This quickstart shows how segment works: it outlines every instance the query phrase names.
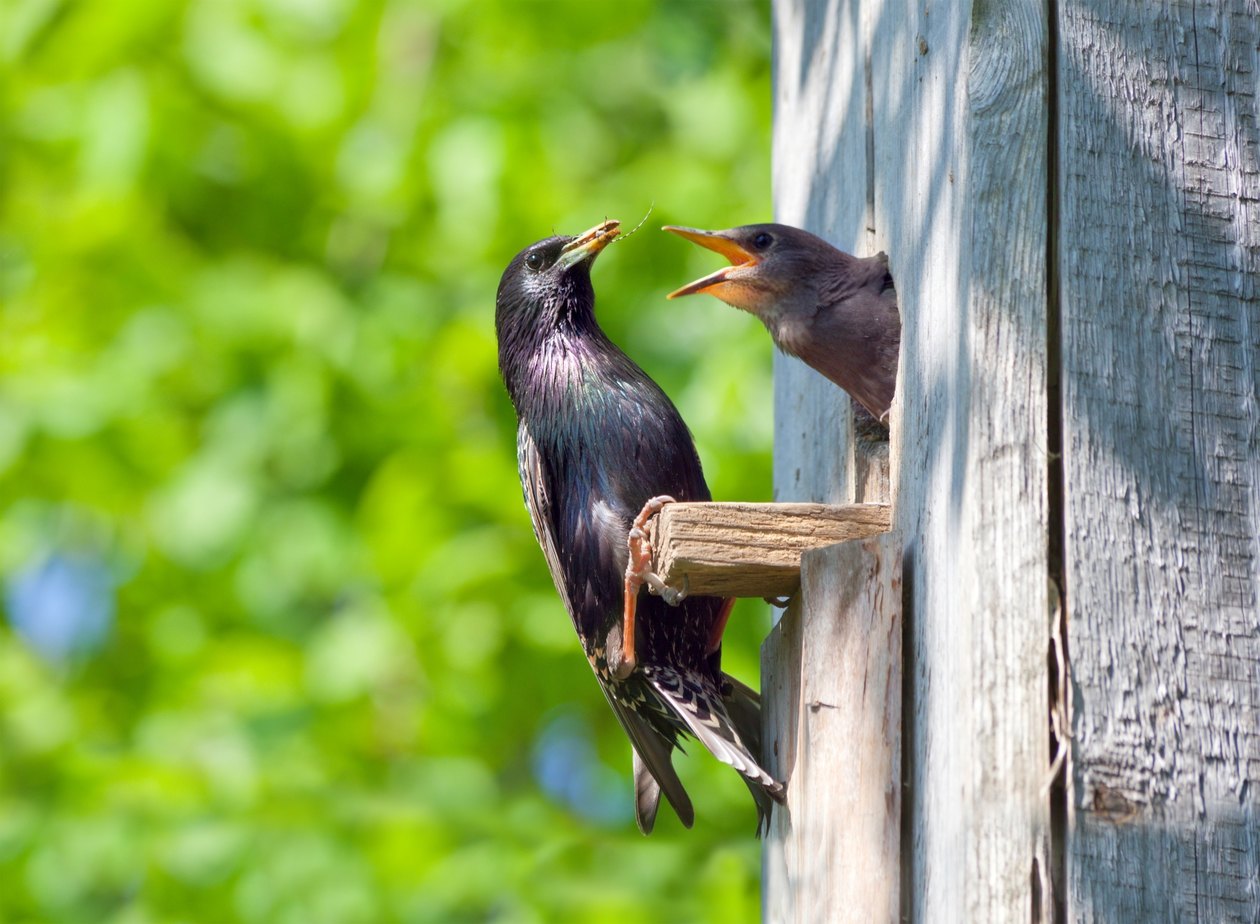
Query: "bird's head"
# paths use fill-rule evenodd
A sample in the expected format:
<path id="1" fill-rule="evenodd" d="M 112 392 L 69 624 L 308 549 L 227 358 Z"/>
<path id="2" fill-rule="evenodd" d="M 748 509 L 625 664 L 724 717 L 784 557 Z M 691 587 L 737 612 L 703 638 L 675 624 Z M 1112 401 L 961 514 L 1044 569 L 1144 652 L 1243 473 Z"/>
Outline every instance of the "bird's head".
<path id="1" fill-rule="evenodd" d="M 566 318 L 593 311 L 594 294 L 590 278 L 590 267 L 597 255 L 619 235 L 619 221 L 607 220 L 576 236 L 554 236 L 534 243 L 516 255 L 503 273 L 496 298 L 496 326 L 501 338 L 509 327 L 526 327 L 539 328 L 556 325 Z"/>
<path id="2" fill-rule="evenodd" d="M 802 230 L 779 224 L 766 223 L 747 225 L 720 231 L 710 231 L 667 225 L 663 229 L 725 256 L 732 264 L 701 278 L 669 294 L 670 299 L 686 295 L 708 293 L 735 307 L 751 312 L 769 323 L 777 313 L 790 309 L 792 301 L 798 297 L 809 297 L 811 293 L 802 291 L 809 283 L 818 264 L 832 248 L 823 240 Z"/>

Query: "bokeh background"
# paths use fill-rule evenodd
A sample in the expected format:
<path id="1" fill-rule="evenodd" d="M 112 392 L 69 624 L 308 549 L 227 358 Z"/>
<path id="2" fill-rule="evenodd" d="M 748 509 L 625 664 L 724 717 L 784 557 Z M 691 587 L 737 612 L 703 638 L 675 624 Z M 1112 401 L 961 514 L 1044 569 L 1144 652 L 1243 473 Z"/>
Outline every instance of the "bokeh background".
<path id="1" fill-rule="evenodd" d="M 1 0 L 0 10 L 0 506 L 0 922 L 733 922 L 757 917 L 759 856 L 752 803 L 738 777 L 693 746 L 677 763 L 698 807 L 696 829 L 685 832 L 666 807 L 651 839 L 632 825 L 628 745 L 597 690 L 530 532 L 515 471 L 514 420 L 497 376 L 492 305 L 500 271 L 517 249 L 554 231 L 578 232 L 609 216 L 643 229 L 607 250 L 594 269 L 601 319 L 612 336 L 666 388 L 692 426 L 716 498 L 770 500 L 770 344 L 755 321 L 708 298 L 666 302 L 663 294 L 722 261 L 658 230 L 667 221 L 715 228 L 769 218 L 769 0 L 562 2 L 404 0 Z M 754 685 L 766 607 L 741 603 L 728 634 L 726 668 Z"/>

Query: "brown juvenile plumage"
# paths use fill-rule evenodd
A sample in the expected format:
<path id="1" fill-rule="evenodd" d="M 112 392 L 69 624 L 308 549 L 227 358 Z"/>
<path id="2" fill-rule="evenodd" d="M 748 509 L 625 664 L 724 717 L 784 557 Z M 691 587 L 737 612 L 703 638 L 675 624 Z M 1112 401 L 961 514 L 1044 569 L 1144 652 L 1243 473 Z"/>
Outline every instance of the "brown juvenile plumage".
<path id="1" fill-rule="evenodd" d="M 663 228 L 729 258 L 732 264 L 671 293 L 669 298 L 706 292 L 761 319 L 780 349 L 801 359 L 848 392 L 874 417 L 886 423 L 895 390 L 900 338 L 900 321 L 895 290 L 885 253 L 862 259 L 843 252 L 809 232 L 781 224 L 751 224 L 717 232 L 673 226 Z"/>

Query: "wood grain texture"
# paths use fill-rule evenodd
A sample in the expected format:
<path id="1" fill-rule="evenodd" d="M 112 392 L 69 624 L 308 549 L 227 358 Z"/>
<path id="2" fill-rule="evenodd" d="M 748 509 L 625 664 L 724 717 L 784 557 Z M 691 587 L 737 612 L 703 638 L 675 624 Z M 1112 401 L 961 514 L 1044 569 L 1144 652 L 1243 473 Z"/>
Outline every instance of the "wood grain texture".
<path id="1" fill-rule="evenodd" d="M 1073 685 L 1069 919 L 1076 921 L 1260 921 L 1260 394 L 1260 7 L 1253 1 L 1153 3 L 1059 0 L 1061 275 L 1063 334 L 1066 593 Z"/>
<path id="2" fill-rule="evenodd" d="M 807 552 L 803 558 L 801 594 L 763 646 L 763 675 L 774 680 L 764 693 L 768 772 L 787 783 L 786 806 L 773 812 L 764 863 L 764 919 L 772 924 L 820 924 L 838 922 L 895 924 L 899 919 L 900 749 L 901 699 L 901 538 L 893 533 Z"/>
<path id="3" fill-rule="evenodd" d="M 859 5 L 783 0 L 773 3 L 775 124 L 773 142 L 775 219 L 814 231 L 844 250 L 864 256 L 877 250 L 865 228 L 867 183 L 864 116 L 867 93 L 861 58 L 842 51 L 863 48 L 866 28 L 859 19 Z M 781 501 L 854 502 L 858 496 L 853 477 L 854 415 L 848 395 L 798 359 L 774 351 L 775 409 L 774 497 Z"/>
<path id="4" fill-rule="evenodd" d="M 1046 356 L 1047 304 L 1047 10 L 1043 2 L 913 4 L 888 0 L 776 0 L 774 181 L 777 219 L 805 227 L 858 255 L 886 250 L 899 294 L 903 325 L 902 359 L 891 446 L 893 522 L 905 538 L 906 714 L 905 915 L 917 921 L 1026 921 L 1046 905 L 1049 811 L 1041 790 L 1048 769 L 1046 652 L 1049 645 Z M 776 378 L 776 498 L 799 500 L 848 500 L 854 496 L 851 416 L 834 387 L 781 358 Z"/>
<path id="5" fill-rule="evenodd" d="M 665 506 L 649 524 L 649 537 L 654 548 L 653 570 L 671 587 L 693 594 L 732 597 L 762 597 L 791 596 L 800 585 L 801 555 L 808 550 L 889 531 L 891 508 L 878 504 L 836 505 L 799 503 L 789 504 L 740 503 L 676 503 Z"/>

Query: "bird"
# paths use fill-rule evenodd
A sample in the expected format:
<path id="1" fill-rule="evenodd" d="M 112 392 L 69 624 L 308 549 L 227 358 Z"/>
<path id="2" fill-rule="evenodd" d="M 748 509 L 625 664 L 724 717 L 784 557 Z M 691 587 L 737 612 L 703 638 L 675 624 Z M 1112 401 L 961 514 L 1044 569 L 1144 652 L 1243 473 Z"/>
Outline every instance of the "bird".
<path id="1" fill-rule="evenodd" d="M 781 351 L 796 356 L 849 393 L 869 414 L 886 426 L 895 391 L 901 328 L 896 291 L 885 253 L 861 259 L 844 252 L 812 233 L 783 224 L 761 223 L 714 231 L 667 225 L 663 229 L 725 256 L 732 264 L 670 293 L 668 299 L 706 292 L 761 319 Z"/>
<path id="2" fill-rule="evenodd" d="M 606 335 L 596 320 L 590 269 L 595 257 L 620 234 L 618 221 L 607 220 L 576 236 L 550 236 L 519 251 L 504 271 L 497 291 L 495 321 L 500 373 L 517 416 L 517 458 L 525 504 L 553 580 L 600 687 L 632 745 L 636 821 L 643 834 L 651 833 L 662 792 L 686 828 L 694 823 L 694 808 L 672 765 L 672 752 L 682 738 L 695 737 L 718 759 L 740 772 L 758 807 L 758 832 L 764 832 L 773 802 L 784 799 L 784 787 L 760 766 L 760 703 L 755 691 L 721 671 L 721 638 L 733 601 L 706 596 L 685 597 L 672 607 L 661 596 L 634 597 L 642 570 L 631 554 L 632 530 L 666 500 L 708 501 L 711 497 L 689 429 L 665 392 Z"/>

